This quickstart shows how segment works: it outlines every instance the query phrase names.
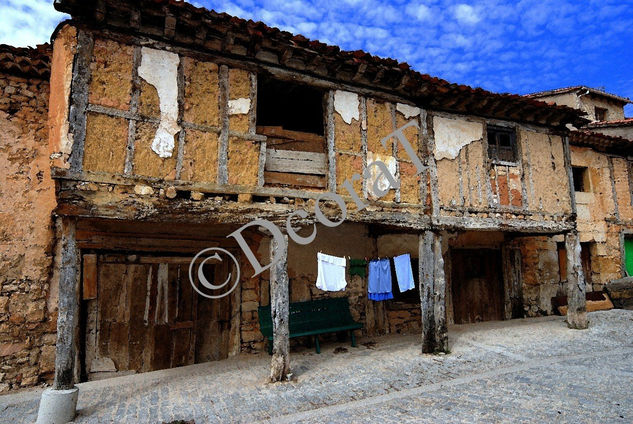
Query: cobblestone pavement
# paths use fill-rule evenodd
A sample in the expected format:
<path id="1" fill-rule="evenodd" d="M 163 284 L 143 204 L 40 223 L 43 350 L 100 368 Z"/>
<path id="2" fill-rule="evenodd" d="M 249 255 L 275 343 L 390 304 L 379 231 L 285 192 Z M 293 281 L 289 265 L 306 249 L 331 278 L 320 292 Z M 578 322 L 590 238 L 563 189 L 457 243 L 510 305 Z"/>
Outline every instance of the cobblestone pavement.
<path id="1" fill-rule="evenodd" d="M 377 422 L 386 423 L 395 422 L 633 422 L 633 311 L 614 310 L 590 313 L 590 330 L 568 330 L 560 316 L 450 327 L 449 338 L 452 352 L 448 355 L 422 355 L 417 335 L 396 335 L 372 338 L 376 345 L 353 348 L 343 343 L 324 344 L 321 356 L 307 349 L 292 353 L 293 382 L 278 384 L 266 384 L 269 355 L 248 355 L 217 362 L 80 384 L 78 423 L 157 423 L 179 419 L 206 422 Z M 0 396 L 0 422 L 34 422 L 41 390 Z M 345 346 L 348 352 L 335 354 L 333 349 Z"/>

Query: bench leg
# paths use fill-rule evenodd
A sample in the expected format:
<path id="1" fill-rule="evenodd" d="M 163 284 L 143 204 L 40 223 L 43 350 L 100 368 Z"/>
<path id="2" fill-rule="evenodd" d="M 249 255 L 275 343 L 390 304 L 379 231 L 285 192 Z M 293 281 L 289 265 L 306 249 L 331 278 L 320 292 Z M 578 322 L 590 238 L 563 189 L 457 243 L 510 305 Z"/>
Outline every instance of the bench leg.
<path id="1" fill-rule="evenodd" d="M 319 354 L 321 353 L 320 345 L 318 337 L 318 336 L 319 335 L 315 336 L 315 343 L 316 353 Z"/>
<path id="2" fill-rule="evenodd" d="M 354 330 L 350 330 L 351 341 L 351 345 L 352 347 L 356 347 L 356 340 L 354 332 Z"/>

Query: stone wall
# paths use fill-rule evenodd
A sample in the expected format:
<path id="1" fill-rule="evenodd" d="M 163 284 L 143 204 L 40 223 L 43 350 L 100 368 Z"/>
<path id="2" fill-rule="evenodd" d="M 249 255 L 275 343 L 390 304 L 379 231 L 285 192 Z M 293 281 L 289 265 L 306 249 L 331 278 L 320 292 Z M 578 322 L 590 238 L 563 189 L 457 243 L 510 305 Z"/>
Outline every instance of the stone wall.
<path id="1" fill-rule="evenodd" d="M 317 224 L 317 238 L 310 244 L 303 247 L 290 241 L 288 255 L 289 293 L 291 303 L 334 297 L 349 297 L 351 316 L 357 321 L 364 324 L 360 334 L 369 336 L 382 334 L 415 332 L 419 331 L 421 325 L 419 300 L 412 302 L 399 302 L 393 301 L 375 302 L 367 298 L 367 277 L 345 275 L 348 285 L 344 291 L 336 292 L 322 291 L 316 287 L 317 271 L 317 252 L 359 259 L 382 257 L 390 257 L 409 252 L 412 258 L 418 258 L 418 236 L 410 234 L 391 234 L 376 236 L 369 233 L 367 226 L 358 224 L 344 224 L 334 230 Z M 259 306 L 269 305 L 269 276 L 267 271 L 255 278 L 250 278 L 252 268 L 245 264 L 242 269 L 245 275 L 240 283 L 242 300 L 241 311 L 241 339 L 243 351 L 256 351 L 264 349 L 265 344 L 259 329 L 257 310 Z M 267 262 L 269 244 L 267 239 L 249 241 L 258 251 L 258 256 L 263 264 Z M 295 345 L 305 340 L 294 340 Z M 322 336 L 325 340 L 331 336 Z"/>
<path id="2" fill-rule="evenodd" d="M 51 381 L 54 371 L 56 315 L 56 288 L 48 282 L 53 263 L 54 233 L 51 214 L 55 206 L 54 183 L 51 179 L 48 156 L 48 138 L 47 119 L 49 88 L 48 81 L 37 78 L 0 73 L 0 393 L 10 390 Z"/>

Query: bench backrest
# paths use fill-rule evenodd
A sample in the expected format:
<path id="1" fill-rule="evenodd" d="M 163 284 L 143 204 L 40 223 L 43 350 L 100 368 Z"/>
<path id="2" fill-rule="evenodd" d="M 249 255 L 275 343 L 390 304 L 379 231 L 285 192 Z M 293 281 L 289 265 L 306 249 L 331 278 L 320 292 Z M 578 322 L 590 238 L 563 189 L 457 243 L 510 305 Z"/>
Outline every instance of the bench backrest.
<path id="1" fill-rule="evenodd" d="M 353 322 L 349 307 L 349 302 L 347 297 L 342 297 L 338 298 L 329 298 L 303 302 L 290 303 L 289 320 L 290 333 L 299 332 L 311 329 L 334 328 L 347 325 Z M 272 336 L 272 329 L 271 306 L 260 306 L 258 309 L 260 328 L 261 332 L 267 337 Z"/>

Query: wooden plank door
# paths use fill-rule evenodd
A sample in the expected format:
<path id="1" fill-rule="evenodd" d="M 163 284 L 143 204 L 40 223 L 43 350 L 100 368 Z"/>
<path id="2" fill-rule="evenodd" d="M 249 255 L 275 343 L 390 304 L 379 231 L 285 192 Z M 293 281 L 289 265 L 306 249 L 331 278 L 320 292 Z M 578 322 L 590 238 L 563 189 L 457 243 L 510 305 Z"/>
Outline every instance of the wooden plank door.
<path id="1" fill-rule="evenodd" d="M 469 323 L 493 320 L 502 320 L 504 316 L 504 295 L 502 275 L 501 254 L 500 250 L 492 249 L 453 249 L 451 254 L 452 280 L 452 294 L 455 324 Z"/>
<path id="2" fill-rule="evenodd" d="M 123 255 L 98 255 L 97 281 L 89 284 L 96 284 L 96 298 L 85 300 L 85 371 L 89 379 L 112 374 L 142 372 L 188 365 L 195 363 L 226 358 L 229 350 L 230 320 L 232 309 L 232 296 L 219 299 L 208 299 L 198 295 L 189 282 L 188 269 L 190 258 L 136 257 L 132 263 Z M 220 278 L 228 271 L 219 266 L 212 270 Z M 88 274 L 88 278 L 95 279 Z"/>

